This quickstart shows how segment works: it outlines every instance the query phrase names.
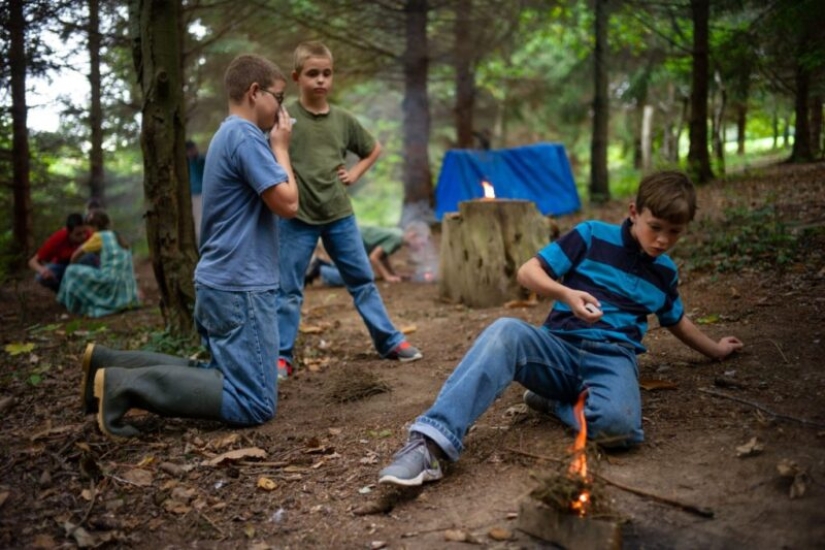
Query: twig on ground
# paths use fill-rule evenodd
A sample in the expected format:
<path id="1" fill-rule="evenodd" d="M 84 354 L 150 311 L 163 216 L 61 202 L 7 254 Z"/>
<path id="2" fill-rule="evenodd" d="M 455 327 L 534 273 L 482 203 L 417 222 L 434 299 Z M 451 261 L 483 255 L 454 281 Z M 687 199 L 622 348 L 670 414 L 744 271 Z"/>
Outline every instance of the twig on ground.
<path id="1" fill-rule="evenodd" d="M 750 406 L 757 409 L 778 419 L 800 423 L 804 425 L 820 428 L 825 428 L 825 424 L 812 421 L 805 419 L 777 413 L 767 408 L 760 404 L 738 397 L 729 395 L 709 389 L 703 388 L 699 388 L 698 391 L 714 396 L 731 400 Z"/>
<path id="2" fill-rule="evenodd" d="M 712 509 L 697 506 L 628 486 L 614 481 L 601 474 L 593 473 L 592 475 L 602 481 L 619 489 L 641 496 L 649 498 L 658 502 L 677 507 L 685 511 L 704 517 L 710 518 L 714 517 L 714 513 Z M 508 451 L 530 457 L 543 460 L 565 464 L 568 462 L 558 459 L 527 452 L 511 448 L 507 448 Z"/>
<path id="3" fill-rule="evenodd" d="M 193 508 L 195 511 L 201 518 L 206 520 L 214 529 L 220 533 L 221 537 L 225 537 L 226 536 L 223 530 L 212 520 L 204 513 L 196 508 Z"/>
<path id="4" fill-rule="evenodd" d="M 84 515 L 78 524 L 79 527 L 85 525 L 90 515 L 95 503 L 96 497 L 96 488 L 94 479 L 90 479 L 90 500 L 89 505 Z"/>
<path id="5" fill-rule="evenodd" d="M 785 355 L 781 348 L 777 342 L 771 339 L 766 339 L 770 342 L 776 347 L 783 359 L 786 364 L 790 363 L 788 359 Z"/>

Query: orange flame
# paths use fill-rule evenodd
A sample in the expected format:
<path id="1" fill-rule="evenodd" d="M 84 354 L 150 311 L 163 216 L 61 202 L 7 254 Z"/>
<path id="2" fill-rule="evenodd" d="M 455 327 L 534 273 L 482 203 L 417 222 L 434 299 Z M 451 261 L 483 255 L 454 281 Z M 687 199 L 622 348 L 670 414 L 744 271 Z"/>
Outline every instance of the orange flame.
<path id="1" fill-rule="evenodd" d="M 591 482 L 587 472 L 586 444 L 587 436 L 587 429 L 584 412 L 584 407 L 587 395 L 587 391 L 583 391 L 580 395 L 578 400 L 574 408 L 574 414 L 578 422 L 580 429 L 570 450 L 573 454 L 573 459 L 569 467 L 568 472 L 571 477 L 580 477 L 587 486 Z M 590 490 L 584 489 L 574 501 L 570 505 L 572 510 L 576 512 L 581 516 L 586 515 L 590 502 Z"/>
<path id="2" fill-rule="evenodd" d="M 484 193 L 484 200 L 491 200 L 495 198 L 495 191 L 493 185 L 486 180 L 482 180 L 481 183 Z"/>

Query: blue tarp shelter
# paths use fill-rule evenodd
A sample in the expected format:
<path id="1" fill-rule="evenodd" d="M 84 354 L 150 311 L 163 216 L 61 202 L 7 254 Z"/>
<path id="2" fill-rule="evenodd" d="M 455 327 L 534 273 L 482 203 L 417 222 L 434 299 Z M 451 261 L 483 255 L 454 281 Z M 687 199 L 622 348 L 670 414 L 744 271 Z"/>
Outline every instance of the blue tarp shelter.
<path id="1" fill-rule="evenodd" d="M 492 184 L 496 198 L 530 200 L 536 203 L 539 211 L 544 215 L 563 215 L 579 210 L 581 205 L 565 149 L 561 144 L 541 143 L 528 146 L 495 150 L 450 150 L 445 155 L 435 191 L 436 217 L 440 221 L 445 213 L 458 211 L 458 202 L 484 197 L 482 179 Z"/>

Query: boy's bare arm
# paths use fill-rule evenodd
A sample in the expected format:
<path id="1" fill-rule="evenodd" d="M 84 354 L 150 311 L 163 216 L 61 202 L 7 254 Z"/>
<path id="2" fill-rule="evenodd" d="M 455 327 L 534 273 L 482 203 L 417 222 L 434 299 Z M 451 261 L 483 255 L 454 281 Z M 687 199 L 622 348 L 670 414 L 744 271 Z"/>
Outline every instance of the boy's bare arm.
<path id="1" fill-rule="evenodd" d="M 591 323 L 595 322 L 603 316 L 599 301 L 589 293 L 569 288 L 553 279 L 546 273 L 538 259 L 534 257 L 523 264 L 519 270 L 517 277 L 520 284 L 529 290 L 546 297 L 565 303 L 577 317 Z M 585 307 L 589 304 L 596 307 L 593 311 Z"/>
<path id="2" fill-rule="evenodd" d="M 359 160 L 353 167 L 348 170 L 344 167 L 339 168 L 338 173 L 339 179 L 347 186 L 353 185 L 377 160 L 381 153 L 382 147 L 380 143 L 376 140 L 375 146 L 369 155 Z"/>
<path id="3" fill-rule="evenodd" d="M 666 328 L 675 336 L 686 345 L 710 358 L 721 360 L 737 350 L 742 348 L 744 344 L 737 338 L 732 336 L 724 337 L 716 342 L 702 332 L 687 316 L 683 316 L 677 324 Z"/>
<path id="4" fill-rule="evenodd" d="M 298 211 L 298 190 L 289 155 L 289 142 L 291 130 L 291 121 L 285 108 L 281 107 L 278 113 L 278 121 L 270 132 L 270 142 L 272 151 L 277 161 L 289 176 L 287 181 L 269 188 L 261 194 L 261 197 L 272 212 L 284 218 L 294 218 Z"/>
<path id="5" fill-rule="evenodd" d="M 369 255 L 370 262 L 375 273 L 388 282 L 394 283 L 395 282 L 400 282 L 401 279 L 390 270 L 384 263 L 385 255 L 383 250 L 380 246 L 376 246 Z"/>

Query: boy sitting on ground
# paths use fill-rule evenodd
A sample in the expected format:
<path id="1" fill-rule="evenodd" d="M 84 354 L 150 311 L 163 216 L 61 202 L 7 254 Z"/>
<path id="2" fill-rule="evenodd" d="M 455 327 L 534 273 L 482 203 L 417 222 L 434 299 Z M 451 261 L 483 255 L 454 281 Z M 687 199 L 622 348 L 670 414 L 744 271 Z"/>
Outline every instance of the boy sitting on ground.
<path id="1" fill-rule="evenodd" d="M 584 221 L 521 266 L 517 280 L 528 289 L 556 301 L 543 326 L 537 327 L 517 319 L 501 318 L 482 333 L 443 386 L 433 406 L 412 424 L 408 442 L 395 456 L 393 463 L 379 473 L 379 482 L 411 487 L 443 478 L 439 459 L 457 460 L 463 449 L 463 439 L 469 428 L 514 380 L 526 387 L 525 403 L 533 409 L 553 413 L 574 430 L 580 429 L 572 408 L 582 392 L 587 392 L 584 412 L 588 437 L 607 446 L 632 446 L 644 440 L 636 355 L 646 351 L 641 341 L 647 329 L 647 315 L 656 314 L 659 323 L 685 344 L 710 358 L 722 359 L 744 346 L 740 340 L 729 335 L 716 342 L 701 332 L 687 316 L 678 292 L 678 275 L 675 263 L 665 254 L 682 237 L 697 208 L 694 184 L 682 173 L 669 171 L 650 175 L 641 181 L 635 202 L 630 204 L 628 217 L 621 226 L 595 221 Z"/>

